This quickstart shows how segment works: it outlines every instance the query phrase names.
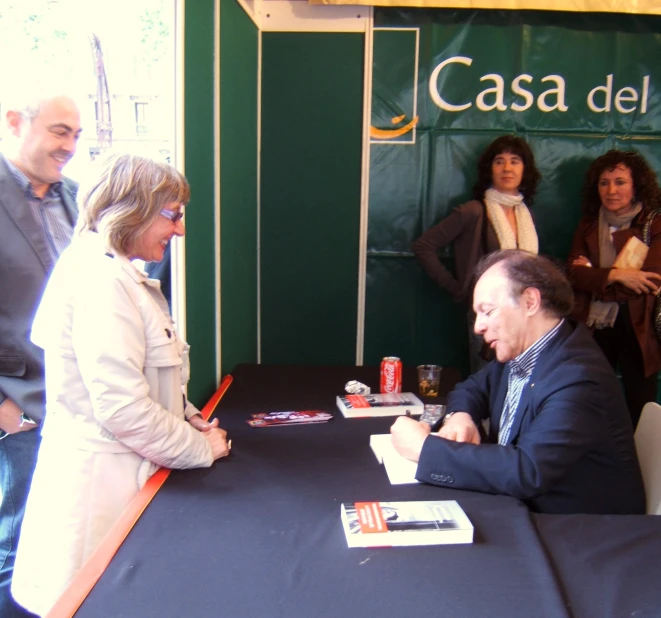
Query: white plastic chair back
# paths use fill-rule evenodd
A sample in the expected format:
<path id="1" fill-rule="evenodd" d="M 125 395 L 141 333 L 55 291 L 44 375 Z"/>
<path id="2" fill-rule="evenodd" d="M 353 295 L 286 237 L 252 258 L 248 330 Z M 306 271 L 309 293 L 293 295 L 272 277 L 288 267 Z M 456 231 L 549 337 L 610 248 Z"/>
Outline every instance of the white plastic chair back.
<path id="1" fill-rule="evenodd" d="M 648 402 L 644 407 L 635 432 L 635 445 L 640 464 L 647 497 L 647 514 L 661 515 L 661 406 L 654 402 Z"/>

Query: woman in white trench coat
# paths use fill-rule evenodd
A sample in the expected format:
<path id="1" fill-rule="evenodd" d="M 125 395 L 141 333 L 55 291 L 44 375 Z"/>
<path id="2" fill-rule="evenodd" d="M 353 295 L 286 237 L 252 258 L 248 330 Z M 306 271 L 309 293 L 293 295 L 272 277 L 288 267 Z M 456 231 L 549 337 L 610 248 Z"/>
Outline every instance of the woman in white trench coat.
<path id="1" fill-rule="evenodd" d="M 45 615 L 121 513 L 157 467 L 182 468 L 206 467 L 229 452 L 225 431 L 203 420 L 196 408 L 183 397 L 182 387 L 188 380 L 188 346 L 177 335 L 158 281 L 150 280 L 130 260 L 160 261 L 171 237 L 184 235 L 182 213 L 190 194 L 186 179 L 171 166 L 133 155 L 112 155 L 101 162 L 96 176 L 82 196 L 82 209 L 73 243 L 64 251 L 53 272 L 33 324 L 32 340 L 45 350 L 47 409 L 42 441 L 22 529 L 12 587 L 16 601 L 37 615 Z"/>

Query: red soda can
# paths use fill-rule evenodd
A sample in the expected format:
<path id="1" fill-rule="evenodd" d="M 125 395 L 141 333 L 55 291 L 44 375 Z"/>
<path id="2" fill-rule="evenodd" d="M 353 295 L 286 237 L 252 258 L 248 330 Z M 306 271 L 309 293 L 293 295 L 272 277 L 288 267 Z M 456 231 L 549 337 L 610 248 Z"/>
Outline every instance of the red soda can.
<path id="1" fill-rule="evenodd" d="M 380 393 L 400 393 L 402 390 L 402 361 L 397 357 L 391 356 L 382 358 L 380 373 Z"/>

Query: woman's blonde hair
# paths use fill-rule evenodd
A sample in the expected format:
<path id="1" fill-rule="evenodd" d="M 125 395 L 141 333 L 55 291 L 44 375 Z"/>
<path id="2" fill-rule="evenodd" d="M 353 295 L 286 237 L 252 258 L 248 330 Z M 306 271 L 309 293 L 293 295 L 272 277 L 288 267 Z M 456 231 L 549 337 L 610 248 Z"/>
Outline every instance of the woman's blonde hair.
<path id="1" fill-rule="evenodd" d="M 184 206 L 190 198 L 190 187 L 185 177 L 171 165 L 136 155 L 114 153 L 101 158 L 86 187 L 83 187 L 80 195 L 82 207 L 76 230 L 79 234 L 87 230 L 99 232 L 104 238 L 108 247 L 120 254 L 128 256 L 138 237 L 145 232 L 167 204 L 175 202 Z"/>

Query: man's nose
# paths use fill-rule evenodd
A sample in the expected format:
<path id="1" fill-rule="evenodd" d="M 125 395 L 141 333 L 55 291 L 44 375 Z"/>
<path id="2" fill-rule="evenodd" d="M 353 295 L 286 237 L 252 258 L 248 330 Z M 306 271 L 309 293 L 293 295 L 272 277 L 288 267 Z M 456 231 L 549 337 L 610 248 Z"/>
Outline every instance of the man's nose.
<path id="1" fill-rule="evenodd" d="M 482 334 L 485 332 L 486 328 L 485 323 L 484 325 L 484 320 L 478 316 L 475 320 L 474 327 L 474 332 L 477 334 Z"/>
<path id="2" fill-rule="evenodd" d="M 76 152 L 77 144 L 77 138 L 73 135 L 69 135 L 64 141 L 61 146 L 63 150 L 72 155 Z"/>

